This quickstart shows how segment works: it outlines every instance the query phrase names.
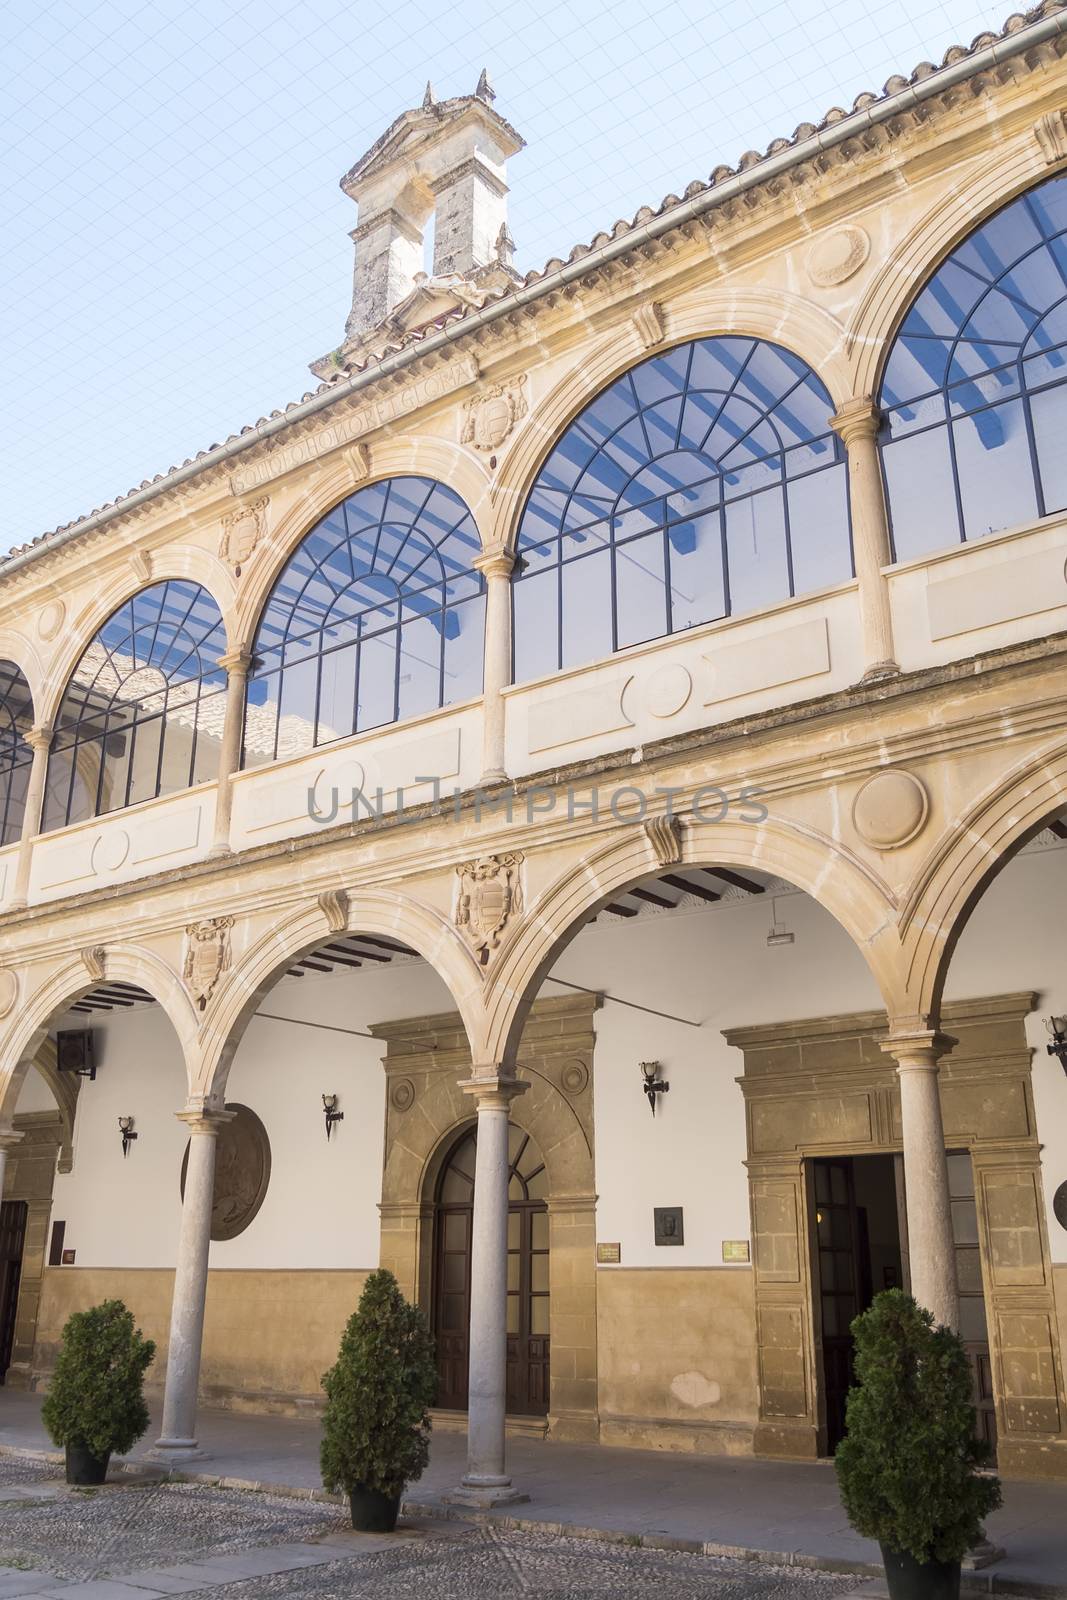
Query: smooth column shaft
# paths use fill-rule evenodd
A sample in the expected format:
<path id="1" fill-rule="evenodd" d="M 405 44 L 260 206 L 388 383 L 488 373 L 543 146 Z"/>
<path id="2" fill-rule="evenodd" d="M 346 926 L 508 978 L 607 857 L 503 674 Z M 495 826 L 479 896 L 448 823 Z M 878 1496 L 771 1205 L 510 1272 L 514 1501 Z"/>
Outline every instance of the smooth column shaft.
<path id="1" fill-rule="evenodd" d="M 30 730 L 26 737 L 33 750 L 33 757 L 26 795 L 13 895 L 10 910 L 27 905 L 32 856 L 33 842 L 40 833 L 46 777 L 52 736 L 51 728 L 41 727 Z"/>
<path id="2" fill-rule="evenodd" d="M 846 445 L 849 471 L 849 491 L 854 560 L 858 585 L 865 677 L 881 677 L 898 670 L 895 658 L 888 582 L 883 569 L 891 562 L 889 530 L 877 440 L 881 417 L 871 398 L 866 396 L 848 401 L 830 423 Z"/>
<path id="3" fill-rule="evenodd" d="M 468 1467 L 464 1482 L 475 1487 L 506 1486 L 509 1482 L 505 1461 L 508 1180 L 508 1108 L 506 1102 L 500 1105 L 483 1101 L 479 1105 L 472 1237 L 469 1375 Z"/>
<path id="4" fill-rule="evenodd" d="M 208 1269 L 218 1123 L 213 1119 L 190 1120 L 190 1140 L 173 1295 L 161 1438 L 156 1442 L 159 1450 L 195 1450 L 196 1413 Z"/>
<path id="5" fill-rule="evenodd" d="M 494 552 L 476 558 L 473 564 L 484 574 L 487 583 L 483 679 L 483 782 L 499 781 L 506 776 L 505 749 L 505 702 L 503 691 L 511 683 L 512 665 L 511 573 L 514 565 L 512 556 L 505 552 Z"/>
<path id="6" fill-rule="evenodd" d="M 219 664 L 225 668 L 228 676 L 224 722 L 216 781 L 216 802 L 212 856 L 229 854 L 233 791 L 232 778 L 238 769 L 241 757 L 247 677 L 251 658 L 242 651 L 221 657 Z"/>
<path id="7" fill-rule="evenodd" d="M 932 1312 L 937 1322 L 958 1329 L 959 1311 L 955 1248 L 953 1236 L 946 1152 L 938 1085 L 939 1075 L 935 1050 L 908 1052 L 902 1049 L 897 1055 L 900 1088 L 904 1168 L 912 1290 L 913 1298 Z"/>

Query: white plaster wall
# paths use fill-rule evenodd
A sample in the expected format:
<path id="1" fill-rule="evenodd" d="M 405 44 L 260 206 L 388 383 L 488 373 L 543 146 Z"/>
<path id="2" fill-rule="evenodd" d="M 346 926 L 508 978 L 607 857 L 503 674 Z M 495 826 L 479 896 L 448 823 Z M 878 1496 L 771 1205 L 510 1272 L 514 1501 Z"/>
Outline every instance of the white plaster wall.
<path id="1" fill-rule="evenodd" d="M 598 1241 L 620 1243 L 622 1266 L 722 1266 L 722 1240 L 748 1240 L 750 1232 L 745 1155 L 744 1103 L 735 1080 L 743 1069 L 743 1056 L 721 1037 L 724 1028 L 878 1007 L 880 994 L 861 955 L 833 917 L 799 892 L 777 899 L 778 921 L 796 934 L 793 946 L 766 947 L 771 920 L 770 894 L 691 912 L 653 914 L 625 921 L 606 916 L 579 935 L 554 968 L 556 975 L 635 1003 L 702 1022 L 698 1030 L 607 1001 L 596 1014 L 594 1088 Z M 654 1245 L 653 1207 L 683 1206 L 685 1243 L 678 1248 Z M 654 1122 L 642 1089 L 639 1061 L 658 1059 L 671 1090 L 659 1100 Z M 545 993 L 563 992 L 549 981 Z"/>
<path id="2" fill-rule="evenodd" d="M 76 1250 L 75 1266 L 139 1268 L 174 1264 L 180 1210 L 179 1175 L 186 1132 L 173 1115 L 186 1101 L 186 1073 L 178 1040 L 161 1009 L 156 1006 L 103 1014 L 91 1024 L 96 1034 L 97 1078 L 84 1081 L 79 1093 L 74 1135 L 74 1159 L 71 1173 L 56 1175 L 52 1217 L 66 1221 L 64 1248 Z M 138 1137 L 125 1161 L 122 1156 L 118 1116 L 134 1115 Z M 85 1027 L 88 1019 L 82 1014 L 59 1019 L 58 1027 Z"/>
<path id="3" fill-rule="evenodd" d="M 231 1069 L 226 1098 L 254 1108 L 267 1129 L 272 1156 L 270 1185 L 258 1215 L 238 1239 L 211 1244 L 211 1266 L 223 1268 L 374 1267 L 378 1261 L 384 1103 L 383 1042 L 274 1020 L 257 1015 L 249 1024 Z M 180 1169 L 188 1135 L 175 1115 L 185 1101 L 185 1075 L 177 1040 L 159 1007 L 148 1007 L 97 1019 L 98 1079 L 84 1084 L 79 1098 L 73 1171 L 56 1179 L 53 1216 L 67 1221 L 65 1245 L 76 1250 L 76 1266 L 131 1268 L 174 1265 L 180 1217 Z M 422 961 L 406 961 L 393 965 L 282 980 L 266 998 L 260 1011 L 351 1029 L 453 1007 L 447 988 Z M 345 1118 L 326 1145 L 321 1093 L 337 1093 Z M 123 1161 L 117 1117 L 133 1113 L 139 1137 Z M 62 1025 L 85 1026 L 86 1017 L 73 1015 Z"/>

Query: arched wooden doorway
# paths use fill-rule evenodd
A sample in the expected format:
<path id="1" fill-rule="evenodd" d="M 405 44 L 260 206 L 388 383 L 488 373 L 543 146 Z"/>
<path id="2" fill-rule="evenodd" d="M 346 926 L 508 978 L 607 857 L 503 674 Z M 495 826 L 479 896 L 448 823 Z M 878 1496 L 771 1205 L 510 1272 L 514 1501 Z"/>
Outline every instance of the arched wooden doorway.
<path id="1" fill-rule="evenodd" d="M 548 1174 L 539 1150 L 528 1134 L 511 1123 L 509 1130 L 508 1304 L 507 1408 L 510 1415 L 547 1415 L 549 1402 L 549 1257 Z M 445 1409 L 466 1410 L 468 1402 L 468 1341 L 470 1310 L 471 1236 L 477 1128 L 469 1128 L 457 1139 L 439 1175 L 434 1208 L 433 1326 L 436 1340 L 439 1377 L 438 1405 Z"/>

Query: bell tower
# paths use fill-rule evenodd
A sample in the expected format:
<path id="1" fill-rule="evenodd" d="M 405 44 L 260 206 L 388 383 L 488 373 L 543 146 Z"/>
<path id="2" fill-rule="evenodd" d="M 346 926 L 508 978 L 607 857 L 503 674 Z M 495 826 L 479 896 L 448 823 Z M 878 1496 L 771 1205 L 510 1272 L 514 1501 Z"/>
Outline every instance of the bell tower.
<path id="1" fill-rule="evenodd" d="M 320 377 L 372 352 L 375 332 L 387 328 L 396 332 L 398 313 L 410 312 L 407 326 L 430 320 L 432 304 L 450 297 L 452 304 L 471 298 L 464 291 L 515 279 L 510 257 L 514 247 L 507 225 L 506 160 L 523 148 L 524 140 L 493 107 L 495 94 L 483 69 L 474 94 L 438 101 L 429 83 L 419 108 L 402 113 L 341 180 L 341 187 L 358 205 L 358 222 L 351 235 L 355 244 L 353 299 L 341 349 L 311 366 Z M 432 278 L 423 273 L 424 234 L 432 218 L 434 225 Z"/>

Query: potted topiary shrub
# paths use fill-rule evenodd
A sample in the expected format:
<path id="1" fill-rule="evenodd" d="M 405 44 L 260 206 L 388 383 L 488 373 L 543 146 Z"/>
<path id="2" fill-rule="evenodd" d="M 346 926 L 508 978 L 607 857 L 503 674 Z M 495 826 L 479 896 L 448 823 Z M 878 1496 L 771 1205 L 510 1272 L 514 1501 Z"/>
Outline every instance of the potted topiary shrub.
<path id="1" fill-rule="evenodd" d="M 393 1275 L 383 1268 L 369 1274 L 357 1309 L 346 1326 L 336 1364 L 321 1380 L 327 1396 L 320 1455 L 323 1482 L 329 1491 L 344 1493 L 349 1499 L 353 1527 L 364 1531 L 389 1532 L 395 1528 L 404 1486 L 420 1477 L 428 1461 L 430 1422 L 427 1410 L 436 1397 L 437 1379 L 433 1340 L 421 1312 L 405 1300 Z"/>
<path id="2" fill-rule="evenodd" d="M 55 1371 L 42 1408 L 42 1419 L 55 1444 L 66 1448 L 66 1482 L 85 1485 L 104 1483 L 111 1453 L 125 1454 L 147 1430 L 150 1418 L 143 1396 L 143 1377 L 154 1356 L 156 1346 L 135 1328 L 133 1316 L 121 1300 L 115 1299 L 71 1315 L 65 1325 Z"/>
<path id="3" fill-rule="evenodd" d="M 835 1464 L 846 1514 L 857 1532 L 880 1542 L 891 1600 L 958 1600 L 962 1556 L 982 1538 L 982 1520 L 1002 1502 L 999 1481 L 978 1470 L 988 1458 L 988 1447 L 976 1437 L 971 1372 L 961 1339 L 903 1292 L 895 1288 L 877 1295 L 871 1307 L 851 1324 L 856 1344 L 856 1386 L 849 1391 L 846 1413 L 846 1436 L 836 1451 Z"/>

